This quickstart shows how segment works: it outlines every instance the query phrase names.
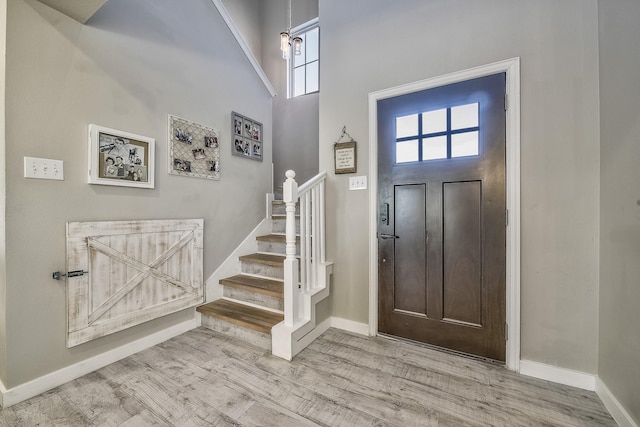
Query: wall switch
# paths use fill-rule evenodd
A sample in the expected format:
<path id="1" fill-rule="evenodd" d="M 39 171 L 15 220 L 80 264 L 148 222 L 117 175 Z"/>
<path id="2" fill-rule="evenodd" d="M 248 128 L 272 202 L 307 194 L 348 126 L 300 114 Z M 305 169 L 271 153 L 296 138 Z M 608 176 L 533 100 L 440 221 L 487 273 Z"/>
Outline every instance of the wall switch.
<path id="1" fill-rule="evenodd" d="M 367 176 L 357 176 L 355 177 L 350 177 L 349 180 L 349 190 L 362 190 L 367 189 Z"/>
<path id="2" fill-rule="evenodd" d="M 24 156 L 24 177 L 27 178 L 43 179 L 58 180 L 64 180 L 63 160 L 57 160 L 47 159 L 28 157 Z"/>

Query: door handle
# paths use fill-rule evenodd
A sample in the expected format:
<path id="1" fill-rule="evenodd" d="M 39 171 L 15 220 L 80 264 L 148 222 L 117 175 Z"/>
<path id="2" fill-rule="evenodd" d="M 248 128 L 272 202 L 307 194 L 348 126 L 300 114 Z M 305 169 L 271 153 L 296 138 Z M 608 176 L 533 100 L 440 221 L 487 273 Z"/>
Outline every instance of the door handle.
<path id="1" fill-rule="evenodd" d="M 377 236 L 378 238 L 389 239 L 393 238 L 394 239 L 398 239 L 399 237 L 400 236 L 390 234 L 378 233 L 377 232 Z"/>

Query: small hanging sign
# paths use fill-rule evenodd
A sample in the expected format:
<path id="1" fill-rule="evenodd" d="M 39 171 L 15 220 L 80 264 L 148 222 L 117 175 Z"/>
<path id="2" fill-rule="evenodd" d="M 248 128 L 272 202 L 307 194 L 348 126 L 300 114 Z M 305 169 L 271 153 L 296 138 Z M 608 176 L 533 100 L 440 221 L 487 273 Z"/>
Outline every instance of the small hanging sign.
<path id="1" fill-rule="evenodd" d="M 334 144 L 334 151 L 335 173 L 337 174 L 356 173 L 357 165 L 356 141 L 346 132 L 346 126 L 344 126 L 341 135 Z M 340 142 L 346 135 L 351 140 L 347 142 Z"/>

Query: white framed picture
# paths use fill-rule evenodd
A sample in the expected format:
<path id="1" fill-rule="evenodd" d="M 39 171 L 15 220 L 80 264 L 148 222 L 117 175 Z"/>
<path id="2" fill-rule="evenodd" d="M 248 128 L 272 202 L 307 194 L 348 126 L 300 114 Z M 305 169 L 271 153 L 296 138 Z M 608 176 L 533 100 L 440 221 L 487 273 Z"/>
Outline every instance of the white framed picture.
<path id="1" fill-rule="evenodd" d="M 89 184 L 96 184 L 154 189 L 155 139 L 94 124 L 89 124 Z"/>

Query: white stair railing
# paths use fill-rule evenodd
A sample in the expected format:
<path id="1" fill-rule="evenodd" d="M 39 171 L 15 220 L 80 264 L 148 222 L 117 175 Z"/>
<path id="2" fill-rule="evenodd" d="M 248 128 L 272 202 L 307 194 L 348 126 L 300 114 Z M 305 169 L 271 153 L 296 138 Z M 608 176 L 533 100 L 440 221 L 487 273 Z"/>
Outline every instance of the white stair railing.
<path id="1" fill-rule="evenodd" d="M 283 198 L 286 208 L 286 240 L 284 268 L 284 321 L 272 329 L 272 353 L 289 360 L 307 344 L 300 343 L 299 339 L 315 328 L 315 303 L 328 296 L 329 277 L 332 271 L 332 263 L 326 263 L 325 244 L 325 188 L 326 172 L 320 173 L 299 187 L 295 179 L 295 172 L 289 169 L 285 175 L 287 179 L 283 185 Z M 296 204 L 299 204 L 300 214 L 300 257 L 296 257 Z"/>
<path id="2" fill-rule="evenodd" d="M 299 187 L 298 192 L 300 207 L 300 222 L 301 274 L 300 281 L 302 292 L 308 292 L 322 286 L 319 282 L 319 268 L 326 262 L 325 257 L 325 201 L 324 197 L 326 172 L 318 175 Z"/>
<path id="3" fill-rule="evenodd" d="M 283 197 L 286 208 L 286 251 L 284 285 L 284 298 L 285 326 L 291 326 L 302 320 L 307 320 L 301 302 L 300 293 L 308 293 L 326 285 L 319 282 L 320 270 L 325 263 L 325 217 L 324 188 L 326 176 L 326 172 L 317 175 L 299 187 L 295 179 L 295 173 L 292 169 L 285 173 L 287 179 L 283 185 Z M 300 261 L 296 256 L 296 205 L 299 201 L 300 209 Z"/>

